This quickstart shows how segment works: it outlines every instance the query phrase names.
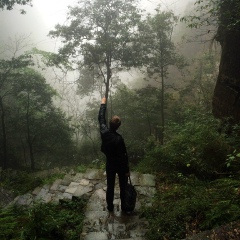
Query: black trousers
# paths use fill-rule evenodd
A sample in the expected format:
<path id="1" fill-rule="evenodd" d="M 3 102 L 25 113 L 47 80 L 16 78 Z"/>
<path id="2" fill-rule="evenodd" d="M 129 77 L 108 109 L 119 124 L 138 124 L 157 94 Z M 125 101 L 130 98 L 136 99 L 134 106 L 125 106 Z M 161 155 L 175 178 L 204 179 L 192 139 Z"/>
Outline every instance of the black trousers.
<path id="1" fill-rule="evenodd" d="M 121 206 L 121 210 L 125 211 L 124 206 L 125 192 L 125 188 L 127 184 L 128 178 L 127 180 L 126 174 L 123 170 L 115 167 L 110 167 L 108 166 L 106 167 L 107 183 L 106 200 L 107 204 L 107 208 L 109 211 L 113 211 L 114 207 L 113 203 L 114 197 L 114 191 L 116 174 L 118 174 L 120 191 Z"/>

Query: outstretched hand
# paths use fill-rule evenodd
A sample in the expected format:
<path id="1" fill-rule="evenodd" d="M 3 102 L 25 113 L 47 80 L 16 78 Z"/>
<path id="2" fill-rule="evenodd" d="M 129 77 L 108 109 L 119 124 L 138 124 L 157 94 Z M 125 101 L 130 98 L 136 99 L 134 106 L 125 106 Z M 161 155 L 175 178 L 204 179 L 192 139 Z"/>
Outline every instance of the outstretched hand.
<path id="1" fill-rule="evenodd" d="M 106 104 L 106 97 L 104 96 L 101 101 L 101 104 Z"/>

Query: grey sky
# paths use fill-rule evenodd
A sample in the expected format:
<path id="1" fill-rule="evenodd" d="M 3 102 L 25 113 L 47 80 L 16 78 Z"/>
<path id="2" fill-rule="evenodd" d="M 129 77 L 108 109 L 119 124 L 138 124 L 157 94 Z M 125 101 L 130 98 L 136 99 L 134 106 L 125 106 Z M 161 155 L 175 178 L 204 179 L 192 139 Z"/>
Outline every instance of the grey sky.
<path id="1" fill-rule="evenodd" d="M 21 6 L 15 7 L 15 9 L 11 11 L 0 11 L 0 41 L 3 42 L 9 41 L 9 37 L 14 38 L 15 35 L 30 35 L 30 39 L 32 39 L 34 45 L 40 49 L 50 51 L 57 51 L 57 40 L 47 37 L 48 32 L 54 29 L 54 26 L 58 23 L 63 24 L 66 18 L 67 6 L 71 5 L 77 2 L 77 0 L 33 0 L 33 7 L 24 7 L 28 14 L 22 15 L 17 11 L 23 7 Z M 184 10 L 188 2 L 192 2 L 194 0 L 141 0 L 143 8 L 149 11 L 154 8 L 159 4 L 165 9 L 172 10 L 178 14 Z"/>

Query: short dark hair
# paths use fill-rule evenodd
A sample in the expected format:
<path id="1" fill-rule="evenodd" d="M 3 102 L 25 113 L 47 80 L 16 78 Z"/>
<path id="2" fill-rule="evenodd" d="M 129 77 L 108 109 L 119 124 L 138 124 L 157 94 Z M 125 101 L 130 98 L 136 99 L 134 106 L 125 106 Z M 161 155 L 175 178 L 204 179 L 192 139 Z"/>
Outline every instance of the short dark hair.
<path id="1" fill-rule="evenodd" d="M 113 116 L 109 122 L 110 128 L 111 130 L 115 130 L 116 131 L 119 127 L 121 125 L 121 121 L 120 117 L 115 115 L 116 116 Z"/>

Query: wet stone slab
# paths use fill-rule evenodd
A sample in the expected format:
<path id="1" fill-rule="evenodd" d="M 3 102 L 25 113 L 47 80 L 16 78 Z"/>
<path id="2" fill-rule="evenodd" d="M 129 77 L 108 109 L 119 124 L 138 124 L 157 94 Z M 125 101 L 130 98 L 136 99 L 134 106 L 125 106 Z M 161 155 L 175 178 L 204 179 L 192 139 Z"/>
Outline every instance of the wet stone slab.
<path id="1" fill-rule="evenodd" d="M 81 179 L 79 182 L 79 184 L 85 186 L 89 185 L 90 181 L 91 180 L 85 179 Z"/>
<path id="2" fill-rule="evenodd" d="M 72 194 L 68 193 L 67 194 L 66 192 L 62 194 L 62 196 L 63 198 L 61 199 L 72 199 Z"/>
<path id="3" fill-rule="evenodd" d="M 65 193 L 74 194 L 76 192 L 77 188 L 78 187 L 68 187 L 65 191 Z"/>
<path id="4" fill-rule="evenodd" d="M 86 208 L 86 211 L 97 211 L 101 210 L 103 211 L 105 207 L 105 203 L 102 203 L 104 202 L 97 200 L 99 201 L 97 201 L 93 204 L 88 204 Z"/>
<path id="5" fill-rule="evenodd" d="M 119 235 L 120 233 L 124 233 L 126 230 L 126 226 L 125 224 L 117 223 L 109 223 L 108 226 L 108 231 L 111 232 L 112 235 Z"/>
<path id="6" fill-rule="evenodd" d="M 99 218 L 106 219 L 108 215 L 109 214 L 105 211 L 88 211 L 86 212 L 85 213 L 85 218 L 88 220 L 96 220 L 101 219 Z"/>
<path id="7" fill-rule="evenodd" d="M 83 195 L 93 191 L 93 187 L 91 185 L 85 186 L 79 185 L 76 189 L 73 194 L 73 196 L 80 197 Z"/>
<path id="8" fill-rule="evenodd" d="M 85 238 L 81 238 L 79 239 L 90 240 L 107 240 L 109 239 L 107 233 L 105 232 L 90 232 L 85 236 L 83 237 Z"/>
<path id="9" fill-rule="evenodd" d="M 94 188 L 95 190 L 102 189 L 106 186 L 105 185 L 103 182 L 98 182 L 100 183 L 95 184 Z"/>
<path id="10" fill-rule="evenodd" d="M 136 186 L 140 185 L 140 176 L 142 175 L 136 172 L 131 172 L 131 177 L 130 175 L 131 181 L 131 183 Z"/>
<path id="11" fill-rule="evenodd" d="M 156 189 L 152 187 L 138 186 L 135 187 L 138 194 L 139 195 L 143 195 L 149 197 L 153 197 L 156 192 Z"/>
<path id="12" fill-rule="evenodd" d="M 59 185 L 58 189 L 56 189 L 60 192 L 64 193 L 67 188 L 67 186 L 63 185 Z"/>
<path id="13" fill-rule="evenodd" d="M 145 238 L 141 237 L 132 237 L 134 238 L 130 237 L 132 238 L 122 239 L 115 239 L 118 240 L 147 240 Z"/>
<path id="14" fill-rule="evenodd" d="M 57 203 L 62 199 L 64 198 L 62 193 L 56 192 L 55 193 L 52 197 L 51 201 L 55 203 Z"/>
<path id="15" fill-rule="evenodd" d="M 102 170 L 94 169 L 89 169 L 89 171 L 88 169 L 84 175 L 84 178 L 91 180 L 96 180 L 100 179 L 99 180 L 103 178 L 104 176 L 104 172 Z"/>
<path id="16" fill-rule="evenodd" d="M 59 186 L 61 183 L 62 179 L 56 179 L 50 188 L 49 192 L 50 191 L 52 193 L 56 191 L 57 189 L 58 191 Z"/>
<path id="17" fill-rule="evenodd" d="M 71 182 L 69 186 L 66 188 L 65 192 L 67 193 L 74 194 L 78 188 L 80 184 L 79 182 Z"/>
<path id="18" fill-rule="evenodd" d="M 138 237 L 144 237 L 146 235 L 147 229 L 139 229 L 135 230 L 130 230 L 130 236 L 131 238 Z"/>
<path id="19" fill-rule="evenodd" d="M 155 176 L 154 176 L 150 174 L 143 174 L 140 179 L 140 185 L 142 186 L 155 187 Z"/>
<path id="20" fill-rule="evenodd" d="M 37 195 L 38 195 L 42 188 L 40 187 L 36 187 L 32 193 L 32 194 L 36 196 Z"/>
<path id="21" fill-rule="evenodd" d="M 33 198 L 31 194 L 28 193 L 17 197 L 14 199 L 14 203 L 18 205 L 27 206 L 31 205 L 33 202 Z"/>
<path id="22" fill-rule="evenodd" d="M 84 173 L 78 173 L 73 177 L 73 181 L 77 182 L 81 181 L 84 177 Z"/>
<path id="23" fill-rule="evenodd" d="M 136 219 L 137 220 L 127 223 L 126 222 L 126 226 L 127 230 L 142 229 L 148 229 L 149 224 L 146 220 Z"/>
<path id="24" fill-rule="evenodd" d="M 46 196 L 48 193 L 48 189 L 44 188 L 42 188 L 35 198 L 35 200 L 40 201 L 46 202 L 44 201 L 46 200 L 44 200 Z"/>
<path id="25" fill-rule="evenodd" d="M 69 185 L 72 181 L 72 176 L 68 174 L 66 175 L 65 175 L 61 182 L 61 185 L 69 186 Z"/>
<path id="26" fill-rule="evenodd" d="M 97 189 L 93 195 L 94 196 L 95 194 L 96 198 L 102 199 L 100 200 L 105 201 L 106 197 L 106 192 L 102 189 L 98 189 L 98 191 Z"/>

